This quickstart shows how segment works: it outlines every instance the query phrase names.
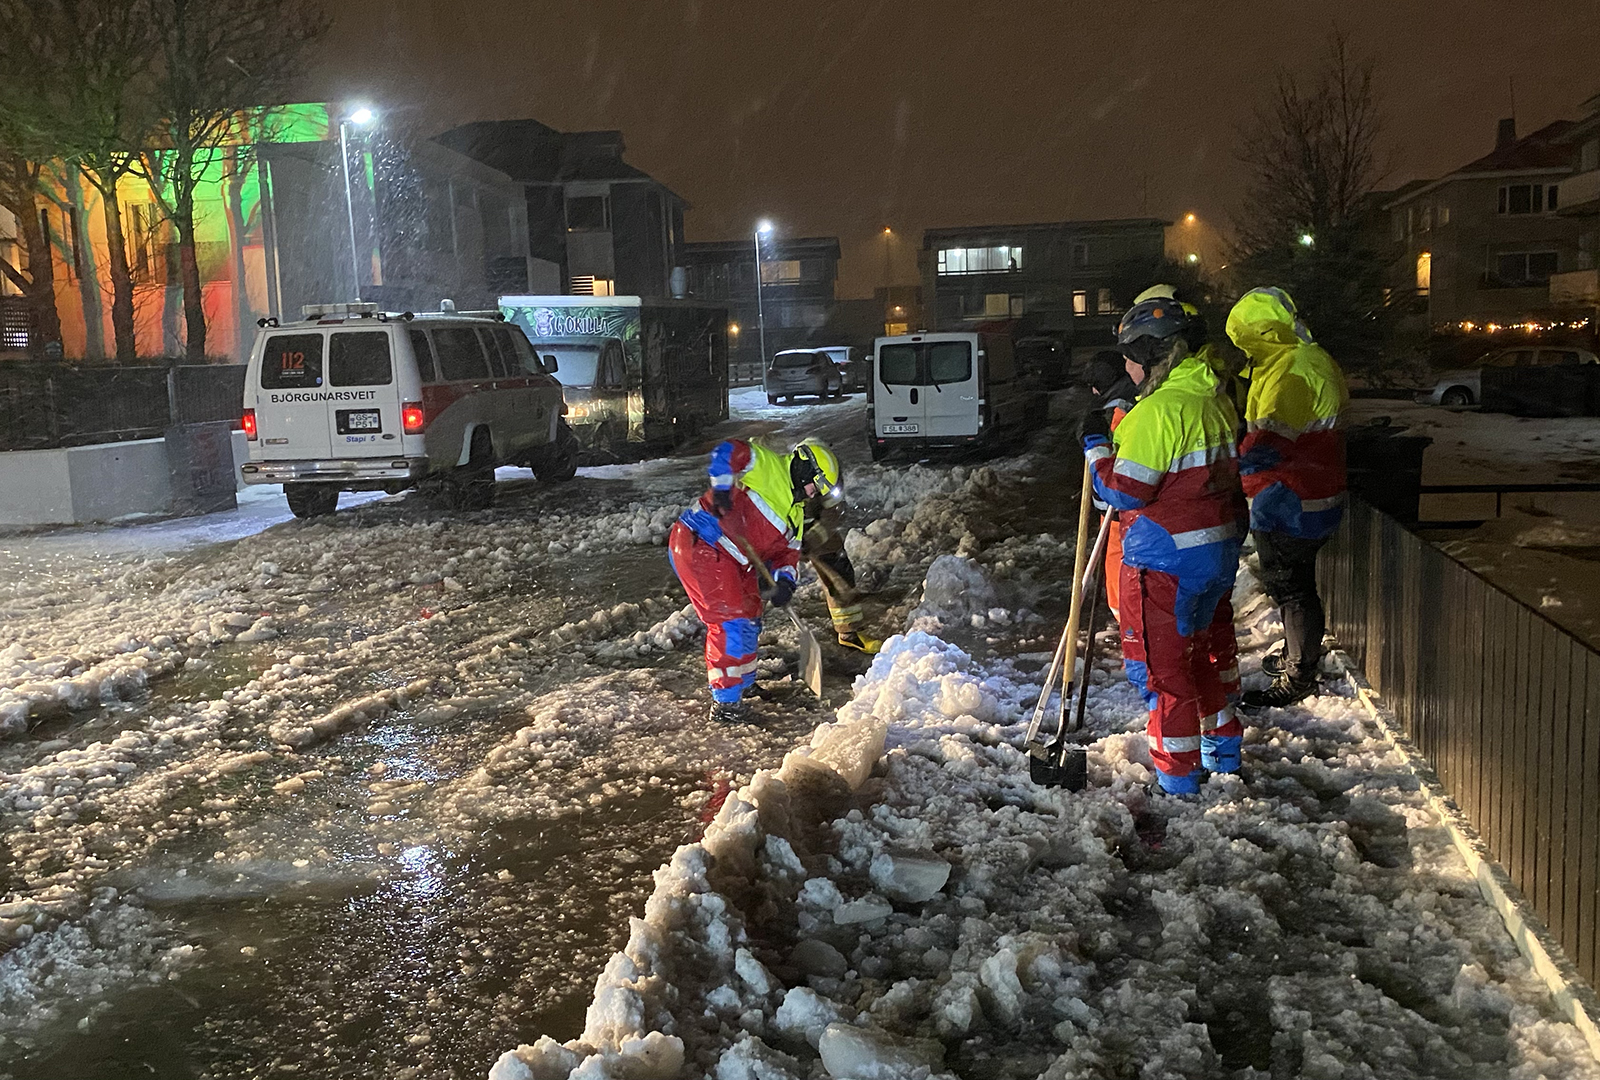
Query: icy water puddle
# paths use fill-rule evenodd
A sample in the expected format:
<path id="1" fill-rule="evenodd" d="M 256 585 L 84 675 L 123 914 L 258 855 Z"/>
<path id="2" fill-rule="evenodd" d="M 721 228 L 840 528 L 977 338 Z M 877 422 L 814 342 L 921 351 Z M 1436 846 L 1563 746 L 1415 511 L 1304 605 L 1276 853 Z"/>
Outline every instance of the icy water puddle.
<path id="1" fill-rule="evenodd" d="M 423 844 L 312 869 L 269 861 L 215 875 L 194 872 L 144 889 L 151 912 L 170 921 L 176 934 L 205 950 L 199 964 L 172 982 L 126 995 L 81 1031 L 40 1033 L 39 1050 L 0 1064 L 0 1074 L 26 1080 L 67 1077 L 259 1077 L 296 1073 L 310 1076 L 481 1077 L 504 1048 L 547 1032 L 564 1039 L 579 1033 L 592 984 L 650 888 L 650 872 L 701 827 L 680 802 L 697 781 L 684 780 L 553 821 L 517 821 L 462 840 Z"/>

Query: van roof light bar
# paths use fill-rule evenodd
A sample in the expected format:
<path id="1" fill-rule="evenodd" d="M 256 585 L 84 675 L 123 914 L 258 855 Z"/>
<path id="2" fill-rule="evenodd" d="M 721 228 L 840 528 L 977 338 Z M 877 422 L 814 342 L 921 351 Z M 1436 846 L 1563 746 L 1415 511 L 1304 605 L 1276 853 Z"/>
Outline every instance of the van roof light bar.
<path id="1" fill-rule="evenodd" d="M 315 303 L 303 305 L 301 309 L 302 319 L 307 320 L 330 318 L 366 318 L 378 316 L 379 304 L 370 302 L 342 302 L 340 303 Z"/>

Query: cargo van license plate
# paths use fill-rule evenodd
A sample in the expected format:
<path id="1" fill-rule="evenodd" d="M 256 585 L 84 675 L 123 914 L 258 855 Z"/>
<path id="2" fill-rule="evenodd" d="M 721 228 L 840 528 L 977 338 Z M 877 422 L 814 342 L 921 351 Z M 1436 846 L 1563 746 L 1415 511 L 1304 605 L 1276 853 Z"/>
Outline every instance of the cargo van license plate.
<path id="1" fill-rule="evenodd" d="M 382 431 L 381 414 L 378 410 L 337 410 L 335 415 L 338 434 L 366 433 Z"/>
<path id="2" fill-rule="evenodd" d="M 883 434 L 914 434 L 919 432 L 919 425 L 914 423 L 904 423 L 900 424 L 884 424 L 881 429 Z"/>

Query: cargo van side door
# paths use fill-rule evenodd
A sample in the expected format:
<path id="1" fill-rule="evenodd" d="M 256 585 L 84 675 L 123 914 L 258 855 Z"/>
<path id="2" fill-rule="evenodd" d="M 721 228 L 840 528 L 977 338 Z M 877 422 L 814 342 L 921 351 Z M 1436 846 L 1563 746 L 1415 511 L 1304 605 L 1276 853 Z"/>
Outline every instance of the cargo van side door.
<path id="1" fill-rule="evenodd" d="M 921 364 L 921 344 L 907 341 L 881 343 L 874 364 L 873 429 L 878 436 L 921 437 L 925 432 L 924 422 L 925 396 L 929 391 L 922 385 Z"/>
<path id="2" fill-rule="evenodd" d="M 259 376 L 257 419 L 261 459 L 266 460 L 324 460 L 332 456 L 326 378 L 324 373 L 326 334 L 317 330 L 268 335 L 264 343 Z"/>
<path id="3" fill-rule="evenodd" d="M 400 403 L 388 328 L 332 331 L 328 340 L 327 373 L 329 400 L 326 406 L 325 422 L 333 457 L 393 456 L 400 451 L 401 426 Z"/>

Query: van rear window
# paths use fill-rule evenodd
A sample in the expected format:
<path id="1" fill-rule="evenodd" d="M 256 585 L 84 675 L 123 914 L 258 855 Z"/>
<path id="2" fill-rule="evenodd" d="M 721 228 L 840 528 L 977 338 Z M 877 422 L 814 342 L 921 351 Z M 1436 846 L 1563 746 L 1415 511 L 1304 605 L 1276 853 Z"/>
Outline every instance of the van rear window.
<path id="1" fill-rule="evenodd" d="M 879 378 L 886 385 L 919 385 L 919 367 L 917 345 L 906 343 L 885 345 L 879 349 Z"/>
<path id="2" fill-rule="evenodd" d="M 372 386 L 389 385 L 393 380 L 393 374 L 388 333 L 384 331 L 359 331 L 355 332 L 336 332 L 331 335 L 328 360 L 329 379 L 332 386 Z"/>
<path id="3" fill-rule="evenodd" d="M 298 389 L 320 387 L 323 383 L 323 336 L 319 334 L 280 334 L 269 336 L 265 342 L 260 374 L 260 386 L 265 389 Z"/>
<path id="4" fill-rule="evenodd" d="M 481 380 L 489 377 L 488 362 L 475 330 L 471 328 L 440 328 L 430 330 L 441 376 L 444 381 L 471 380 Z"/>

